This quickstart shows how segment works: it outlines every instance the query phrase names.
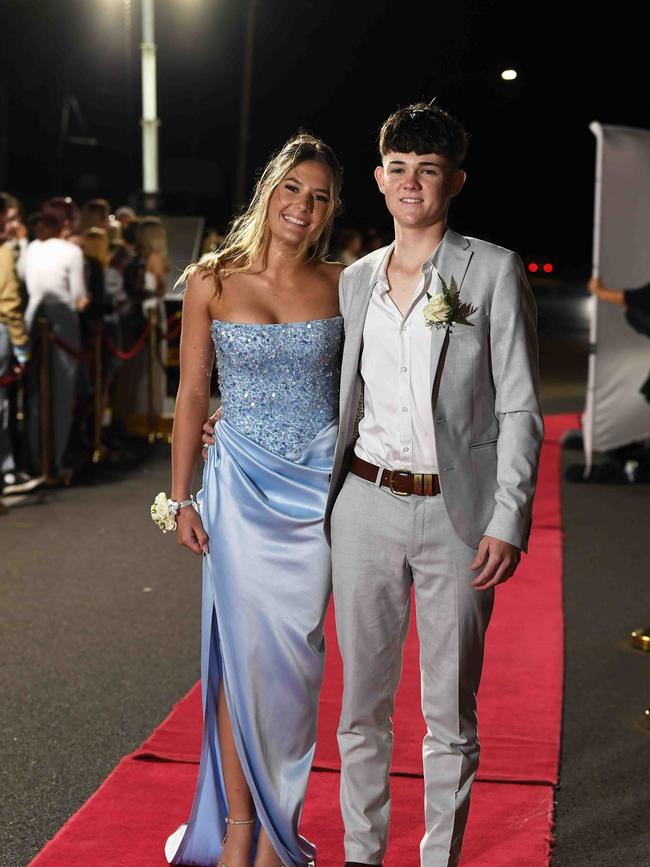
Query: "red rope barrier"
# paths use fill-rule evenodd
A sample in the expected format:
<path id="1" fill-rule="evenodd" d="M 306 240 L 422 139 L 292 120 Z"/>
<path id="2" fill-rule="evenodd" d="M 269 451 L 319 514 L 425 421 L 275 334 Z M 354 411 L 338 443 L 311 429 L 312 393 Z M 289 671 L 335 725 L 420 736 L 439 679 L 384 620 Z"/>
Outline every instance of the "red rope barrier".
<path id="1" fill-rule="evenodd" d="M 49 334 L 49 341 L 73 357 L 86 363 L 90 363 L 92 358 L 91 354 L 81 351 L 76 350 L 72 347 L 71 347 L 55 335 Z"/>
<path id="2" fill-rule="evenodd" d="M 165 339 L 169 340 L 173 340 L 180 334 L 182 326 L 182 322 L 178 322 L 175 328 L 168 330 L 167 334 L 161 336 Z"/>
<path id="3" fill-rule="evenodd" d="M 129 350 L 122 350 L 117 347 L 104 332 L 102 336 L 104 344 L 113 356 L 123 361 L 131 360 L 142 350 L 150 331 L 150 326 L 148 322 L 141 334 Z M 50 334 L 49 339 L 52 343 L 73 357 L 86 363 L 90 363 L 92 359 L 91 353 L 76 350 L 55 335 Z M 180 313 L 175 313 L 167 319 L 167 328 L 176 323 L 176 328 L 160 336 L 168 340 L 175 339 L 180 333 L 182 325 Z M 15 374 L 9 374 L 0 378 L 0 386 L 12 384 L 20 377 Z"/>
<path id="4" fill-rule="evenodd" d="M 182 313 L 179 311 L 176 312 L 169 317 L 168 316 L 166 323 L 168 329 L 175 321 L 182 319 Z"/>
<path id="5" fill-rule="evenodd" d="M 150 324 L 147 323 L 141 335 L 129 350 L 120 350 L 110 339 L 104 332 L 103 336 L 103 340 L 106 347 L 113 356 L 123 361 L 130 360 L 142 350 L 150 331 Z"/>

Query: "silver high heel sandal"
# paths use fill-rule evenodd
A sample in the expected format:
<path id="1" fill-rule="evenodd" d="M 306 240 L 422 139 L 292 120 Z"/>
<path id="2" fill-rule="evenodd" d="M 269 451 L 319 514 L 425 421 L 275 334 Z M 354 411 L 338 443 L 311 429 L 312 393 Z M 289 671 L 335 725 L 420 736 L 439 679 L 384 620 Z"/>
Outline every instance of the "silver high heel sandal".
<path id="1" fill-rule="evenodd" d="M 228 816 L 226 816 L 225 819 L 226 824 L 235 826 L 250 825 L 257 823 L 257 817 L 251 819 L 243 820 L 235 820 Z M 227 867 L 226 863 L 219 859 L 215 867 Z M 222 848 L 226 841 L 227 833 L 223 839 L 222 844 Z"/>

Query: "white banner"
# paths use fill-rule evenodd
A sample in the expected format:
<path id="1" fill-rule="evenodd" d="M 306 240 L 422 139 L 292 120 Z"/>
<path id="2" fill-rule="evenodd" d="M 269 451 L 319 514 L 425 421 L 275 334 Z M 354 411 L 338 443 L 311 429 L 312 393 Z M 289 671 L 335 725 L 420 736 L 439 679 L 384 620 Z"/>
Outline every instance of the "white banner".
<path id="1" fill-rule="evenodd" d="M 650 131 L 592 123 L 590 127 L 597 140 L 593 270 L 609 288 L 635 288 L 650 282 Z M 650 436 L 650 405 L 638 391 L 650 372 L 650 339 L 634 330 L 626 321 L 624 308 L 593 298 L 592 303 L 588 388 L 583 423 L 586 464 L 590 467 L 593 453 L 615 448 Z"/>

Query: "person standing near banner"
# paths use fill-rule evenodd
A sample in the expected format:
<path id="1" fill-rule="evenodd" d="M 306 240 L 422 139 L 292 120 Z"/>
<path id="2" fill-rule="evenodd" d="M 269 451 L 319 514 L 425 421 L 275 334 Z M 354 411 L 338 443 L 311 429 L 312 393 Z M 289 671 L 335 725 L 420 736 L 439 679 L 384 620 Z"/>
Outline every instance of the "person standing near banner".
<path id="1" fill-rule="evenodd" d="M 588 286 L 590 292 L 600 300 L 625 308 L 625 317 L 628 324 L 638 332 L 650 338 L 650 283 L 635 289 L 613 289 L 606 286 L 599 277 L 593 276 L 590 280 Z M 650 402 L 650 373 L 639 389 L 647 401 Z"/>
<path id="2" fill-rule="evenodd" d="M 595 276 L 590 279 L 588 286 L 590 292 L 601 300 L 626 308 L 626 317 L 630 325 L 642 333 L 650 337 L 650 282 L 636 289 L 613 289 L 606 286 L 599 277 Z M 645 325 L 636 317 L 636 313 L 647 317 Z"/>

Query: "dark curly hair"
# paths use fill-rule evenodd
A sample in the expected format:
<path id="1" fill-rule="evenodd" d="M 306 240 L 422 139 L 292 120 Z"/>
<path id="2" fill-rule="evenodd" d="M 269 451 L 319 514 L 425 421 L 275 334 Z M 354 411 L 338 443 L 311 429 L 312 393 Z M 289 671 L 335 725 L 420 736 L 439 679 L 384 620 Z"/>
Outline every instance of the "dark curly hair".
<path id="1" fill-rule="evenodd" d="M 454 170 L 460 168 L 467 154 L 468 135 L 460 122 L 433 103 L 415 103 L 395 111 L 382 125 L 379 136 L 379 149 L 382 157 L 389 152 L 422 154 L 435 153 L 446 158 Z"/>

